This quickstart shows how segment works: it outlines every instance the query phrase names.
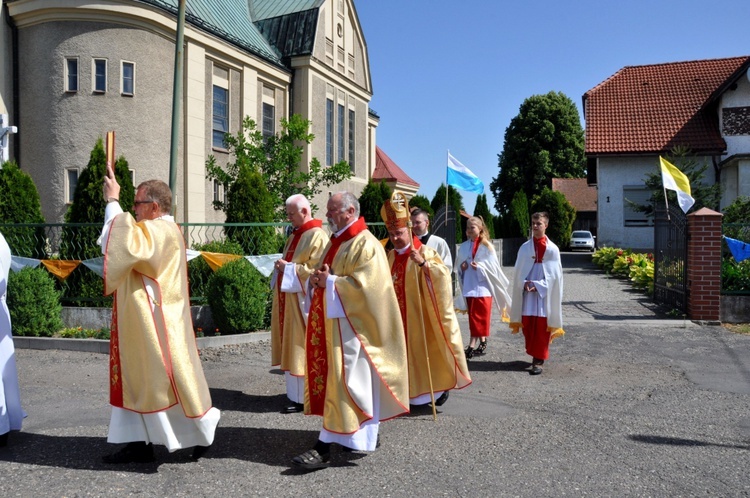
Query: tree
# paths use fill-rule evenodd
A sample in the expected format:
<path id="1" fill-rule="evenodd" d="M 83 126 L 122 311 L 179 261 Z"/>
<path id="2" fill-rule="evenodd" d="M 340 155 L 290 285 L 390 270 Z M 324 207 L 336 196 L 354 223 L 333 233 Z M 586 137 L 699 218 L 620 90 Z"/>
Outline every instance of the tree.
<path id="1" fill-rule="evenodd" d="M 243 167 L 261 173 L 265 184 L 275 206 L 274 219 L 278 221 L 286 221 L 284 203 L 288 197 L 299 193 L 312 200 L 325 187 L 337 184 L 351 177 L 353 172 L 347 162 L 342 161 L 330 167 L 323 167 L 317 158 L 311 158 L 309 165 L 309 173 L 300 168 L 303 148 L 299 143 L 310 144 L 314 138 L 313 134 L 308 133 L 310 122 L 297 114 L 293 114 L 289 119 L 281 118 L 281 132 L 273 136 L 265 138 L 253 120 L 246 116 L 237 135 L 225 134 L 225 146 L 235 158 L 235 162 L 227 164 L 224 169 L 216 163 L 216 158 L 212 154 L 206 163 L 207 176 L 208 180 L 217 180 L 229 191 Z M 215 208 L 227 211 L 228 205 L 221 201 L 214 201 Z M 313 212 L 317 211 L 317 206 L 312 205 Z"/>
<path id="2" fill-rule="evenodd" d="M 409 202 L 410 209 L 416 207 L 421 209 L 429 214 L 430 218 L 433 218 L 434 212 L 431 206 L 428 198 L 422 195 L 417 194 L 412 197 Z"/>
<path id="3" fill-rule="evenodd" d="M 465 220 L 460 214 L 464 209 L 462 197 L 458 191 L 453 186 L 448 186 L 448 202 L 455 212 L 456 220 L 456 243 L 458 244 L 464 240 Z M 432 200 L 430 205 L 434 213 L 437 213 L 440 208 L 446 204 L 446 187 L 444 183 L 438 188 Z"/>
<path id="4" fill-rule="evenodd" d="M 383 181 L 378 182 L 370 180 L 363 190 L 358 200 L 360 205 L 360 216 L 363 216 L 366 221 L 372 223 L 382 221 L 380 213 L 381 208 L 384 202 L 390 199 L 392 191 L 388 185 Z"/>
<path id="5" fill-rule="evenodd" d="M 14 160 L 3 164 L 0 170 L 0 223 L 7 224 L 43 224 L 44 220 L 41 210 L 40 197 L 31 177 L 20 169 Z M 6 226 L 2 230 L 12 254 L 18 256 L 42 259 L 46 257 L 45 250 L 46 235 L 43 227 L 34 227 Z"/>
<path id="6" fill-rule="evenodd" d="M 750 196 L 740 196 L 734 200 L 731 204 L 724 209 L 723 214 L 724 214 L 723 223 L 747 223 L 750 219 Z"/>
<path id="7" fill-rule="evenodd" d="M 707 207 L 713 210 L 718 210 L 721 196 L 721 188 L 719 182 L 711 185 L 704 185 L 703 179 L 708 168 L 708 164 L 700 162 L 695 158 L 687 147 L 676 146 L 665 158 L 680 169 L 688 177 L 691 188 L 691 196 L 695 199 L 695 203 L 688 212 L 694 211 L 703 207 Z M 652 191 L 648 204 L 638 204 L 628 200 L 633 210 L 644 213 L 648 216 L 654 216 L 655 206 L 663 206 L 665 202 L 662 174 L 659 167 L 656 172 L 647 174 L 644 180 L 646 188 Z M 677 206 L 677 199 L 675 191 L 667 190 L 668 203 Z"/>
<path id="8" fill-rule="evenodd" d="M 501 214 L 507 211 L 516 192 L 523 191 L 529 199 L 540 193 L 544 187 L 551 187 L 551 178 L 579 178 L 585 176 L 584 134 L 577 109 L 572 100 L 561 92 L 550 92 L 545 95 L 537 95 L 527 98 L 522 104 L 518 115 L 514 117 L 505 132 L 503 151 L 499 156 L 499 173 L 490 184 L 495 200 L 495 208 Z"/>
<path id="9" fill-rule="evenodd" d="M 562 248 L 569 246 L 572 232 L 572 228 L 575 217 L 576 211 L 561 192 L 553 191 L 549 188 L 544 188 L 541 193 L 532 200 L 532 212 L 546 211 L 549 216 L 549 224 L 546 233 L 550 239 Z M 529 225 L 530 220 L 525 224 Z"/>
<path id="10" fill-rule="evenodd" d="M 474 216 L 478 216 L 483 219 L 488 230 L 490 238 L 493 239 L 495 238 L 494 226 L 494 217 L 491 213 L 487 204 L 487 199 L 486 194 L 480 194 L 477 198 L 475 207 L 474 212 Z"/>
<path id="11" fill-rule="evenodd" d="M 72 202 L 65 215 L 65 222 L 71 224 L 94 224 L 90 226 L 66 226 L 61 233 L 60 259 L 83 260 L 101 257 L 101 248 L 96 244 L 101 232 L 106 203 L 102 193 L 102 184 L 106 169 L 106 156 L 102 138 L 99 138 L 91 152 L 88 164 L 79 177 Z M 73 271 L 65 282 L 63 289 L 63 298 L 83 297 L 83 301 L 74 301 L 75 304 L 83 306 L 99 305 L 103 302 L 111 304 L 111 298 L 103 298 L 103 281 L 98 275 L 82 265 Z M 122 156 L 115 161 L 115 175 L 120 187 L 120 206 L 131 210 L 135 195 L 127 160 Z"/>
<path id="12" fill-rule="evenodd" d="M 510 220 L 509 224 L 512 237 L 524 237 L 528 234 L 530 223 L 529 203 L 526 194 L 522 191 L 518 191 L 513 197 L 511 204 L 509 216 Z"/>
<path id="13" fill-rule="evenodd" d="M 232 184 L 228 193 L 227 214 L 226 223 L 272 223 L 276 206 L 261 174 L 247 166 L 243 166 L 236 179 Z M 270 226 L 255 226 L 251 227 L 227 227 L 226 231 L 229 239 L 241 245 L 246 255 L 261 255 L 279 252 L 281 236 Z"/>

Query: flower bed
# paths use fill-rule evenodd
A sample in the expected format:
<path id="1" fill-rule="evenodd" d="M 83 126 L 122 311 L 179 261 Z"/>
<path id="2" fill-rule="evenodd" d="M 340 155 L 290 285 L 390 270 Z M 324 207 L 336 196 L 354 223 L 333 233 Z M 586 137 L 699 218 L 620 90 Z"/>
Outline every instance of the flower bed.
<path id="1" fill-rule="evenodd" d="M 654 285 L 654 258 L 652 253 L 635 253 L 628 249 L 624 249 L 608 247 L 601 247 L 592 256 L 592 260 L 607 273 L 624 278 L 628 278 L 635 287 L 642 290 L 650 295 L 653 295 Z"/>

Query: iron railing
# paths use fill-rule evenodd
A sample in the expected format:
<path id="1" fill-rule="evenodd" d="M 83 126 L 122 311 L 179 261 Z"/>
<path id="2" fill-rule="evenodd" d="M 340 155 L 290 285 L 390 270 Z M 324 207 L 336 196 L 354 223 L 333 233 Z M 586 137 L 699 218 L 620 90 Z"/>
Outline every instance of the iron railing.
<path id="1" fill-rule="evenodd" d="M 10 247 L 12 256 L 42 260 L 94 260 L 103 256 L 96 242 L 101 233 L 102 225 L 98 223 L 52 223 L 48 224 L 0 224 L 0 230 Z M 190 249 L 247 256 L 279 253 L 283 249 L 290 223 L 178 223 L 183 233 L 186 247 Z M 101 277 L 81 263 L 65 280 L 55 278 L 57 288 L 61 293 L 61 301 L 64 306 L 111 306 L 111 297 L 103 297 L 103 286 Z M 191 293 L 191 302 L 204 305 L 206 284 L 212 272 L 207 263 L 201 258 L 195 258 L 188 263 L 188 275 Z M 368 223 L 371 232 L 380 239 L 387 238 L 387 231 L 382 223 Z"/>

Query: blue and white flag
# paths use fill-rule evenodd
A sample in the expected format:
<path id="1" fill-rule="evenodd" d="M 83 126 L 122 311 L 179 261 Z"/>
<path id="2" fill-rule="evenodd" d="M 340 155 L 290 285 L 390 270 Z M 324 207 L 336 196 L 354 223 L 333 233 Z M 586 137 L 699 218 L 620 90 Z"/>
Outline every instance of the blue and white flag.
<path id="1" fill-rule="evenodd" d="M 483 182 L 472 172 L 455 158 L 448 152 L 447 177 L 447 184 L 456 188 L 467 191 L 482 194 L 484 190 Z"/>

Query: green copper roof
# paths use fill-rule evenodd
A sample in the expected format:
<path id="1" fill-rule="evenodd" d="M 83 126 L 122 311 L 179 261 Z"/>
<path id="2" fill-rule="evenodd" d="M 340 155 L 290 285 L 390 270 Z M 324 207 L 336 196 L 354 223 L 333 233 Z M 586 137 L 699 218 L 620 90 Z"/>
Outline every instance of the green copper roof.
<path id="1" fill-rule="evenodd" d="M 190 24 L 201 28 L 227 41 L 277 64 L 281 64 L 280 55 L 265 38 L 254 24 L 250 11 L 249 3 L 253 3 L 252 0 L 187 0 L 186 7 L 186 22 Z M 145 3 L 150 4 L 176 14 L 178 10 L 178 0 L 139 0 Z M 297 1 L 291 3 L 306 3 Z M 284 1 L 280 3 L 289 3 Z"/>
<path id="2" fill-rule="evenodd" d="M 252 16 L 253 21 L 256 21 L 278 17 L 313 9 L 316 9 L 322 6 L 325 0 L 248 0 Z"/>

